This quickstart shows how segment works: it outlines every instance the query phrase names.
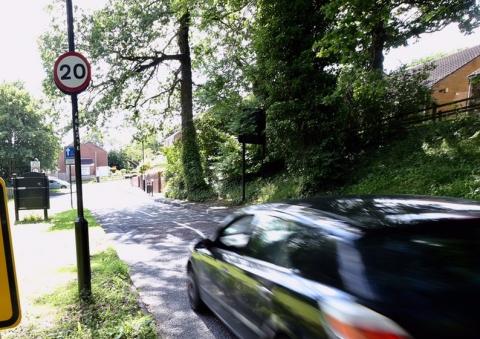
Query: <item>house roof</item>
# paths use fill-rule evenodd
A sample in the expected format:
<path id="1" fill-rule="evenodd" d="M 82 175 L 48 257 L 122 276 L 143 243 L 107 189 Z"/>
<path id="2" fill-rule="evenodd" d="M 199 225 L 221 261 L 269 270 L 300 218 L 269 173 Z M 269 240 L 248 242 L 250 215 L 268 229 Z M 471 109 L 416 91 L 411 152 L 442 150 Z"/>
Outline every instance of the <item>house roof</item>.
<path id="1" fill-rule="evenodd" d="M 106 151 L 101 147 L 92 142 L 87 142 L 84 144 L 81 145 L 89 145 L 93 146 L 98 149 L 104 151 Z"/>
<path id="2" fill-rule="evenodd" d="M 80 145 L 84 147 L 88 145 L 91 146 L 92 146 L 104 152 L 105 152 L 109 153 L 101 147 L 92 142 L 88 142 L 84 143 L 80 143 L 82 144 Z M 73 143 L 71 143 L 66 146 L 73 146 Z"/>
<path id="3" fill-rule="evenodd" d="M 443 79 L 454 72 L 474 59 L 480 56 L 480 45 L 478 45 L 455 53 L 429 63 L 429 64 L 433 65 L 433 69 L 430 72 L 428 79 L 426 80 L 427 84 L 431 86 Z M 419 70 L 426 65 L 419 65 L 411 70 Z M 479 70 L 475 71 L 478 72 Z"/>

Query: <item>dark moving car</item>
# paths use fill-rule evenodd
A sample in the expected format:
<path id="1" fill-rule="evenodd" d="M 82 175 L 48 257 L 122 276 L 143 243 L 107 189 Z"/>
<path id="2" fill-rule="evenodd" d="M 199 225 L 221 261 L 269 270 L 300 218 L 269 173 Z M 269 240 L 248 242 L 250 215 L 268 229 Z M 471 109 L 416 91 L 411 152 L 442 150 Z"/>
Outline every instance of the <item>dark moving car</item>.
<path id="1" fill-rule="evenodd" d="M 208 306 L 238 337 L 246 338 L 480 338 L 480 204 L 466 200 L 409 196 L 370 196 L 364 197 L 327 198 L 314 200 L 261 205 L 244 209 L 233 215 L 218 231 L 214 239 L 203 239 L 194 246 L 187 268 L 188 275 L 187 286 L 190 303 L 194 311 L 202 311 Z"/>

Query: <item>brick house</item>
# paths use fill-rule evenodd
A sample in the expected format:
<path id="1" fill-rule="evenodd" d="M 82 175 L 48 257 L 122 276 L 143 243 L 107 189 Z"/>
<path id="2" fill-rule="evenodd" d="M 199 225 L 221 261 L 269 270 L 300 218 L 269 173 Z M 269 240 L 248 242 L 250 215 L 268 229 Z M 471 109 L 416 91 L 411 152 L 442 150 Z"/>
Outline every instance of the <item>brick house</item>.
<path id="1" fill-rule="evenodd" d="M 90 178 L 99 175 L 99 170 L 108 167 L 108 155 L 106 151 L 102 148 L 90 142 L 84 143 L 86 144 L 81 144 L 80 148 L 81 156 L 81 169 L 82 177 L 86 178 Z M 65 165 L 64 151 L 61 151 L 59 155 L 58 165 L 59 173 L 58 172 L 59 177 L 64 179 L 68 178 L 69 174 L 69 166 Z M 72 177 L 75 177 L 75 172 L 73 164 L 72 167 Z"/>
<path id="2" fill-rule="evenodd" d="M 468 48 L 434 61 L 431 63 L 433 67 L 426 82 L 432 88 L 432 96 L 437 105 L 468 98 L 472 96 L 480 94 L 480 86 L 474 79 L 480 75 L 480 45 L 474 47 Z M 463 106 L 467 103 L 461 103 L 457 106 Z M 419 66 L 414 69 L 418 69 L 423 66 Z"/>

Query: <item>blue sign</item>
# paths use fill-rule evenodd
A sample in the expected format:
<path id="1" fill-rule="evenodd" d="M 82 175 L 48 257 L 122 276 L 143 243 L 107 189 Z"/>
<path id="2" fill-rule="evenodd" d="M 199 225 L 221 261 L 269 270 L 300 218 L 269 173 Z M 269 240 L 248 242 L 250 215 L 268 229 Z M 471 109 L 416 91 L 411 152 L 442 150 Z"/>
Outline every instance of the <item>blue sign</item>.
<path id="1" fill-rule="evenodd" d="M 72 164 L 74 163 L 75 153 L 75 148 L 72 146 L 67 146 L 65 149 L 65 160 L 66 164 Z"/>

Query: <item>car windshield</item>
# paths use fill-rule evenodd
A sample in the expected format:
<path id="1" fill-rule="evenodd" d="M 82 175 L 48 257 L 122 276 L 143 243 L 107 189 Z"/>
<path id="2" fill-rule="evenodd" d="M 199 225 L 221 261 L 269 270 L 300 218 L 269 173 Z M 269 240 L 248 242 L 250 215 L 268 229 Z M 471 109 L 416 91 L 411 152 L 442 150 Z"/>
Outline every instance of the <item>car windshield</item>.
<path id="1" fill-rule="evenodd" d="M 396 298 L 416 296 L 436 296 L 447 293 L 469 293 L 480 290 L 480 229 L 469 227 L 453 227 L 447 230 L 438 229 L 433 231 L 397 235 L 377 236 L 360 241 L 359 251 L 361 260 L 356 264 L 361 266 L 372 294 L 381 295 L 395 293 Z"/>

